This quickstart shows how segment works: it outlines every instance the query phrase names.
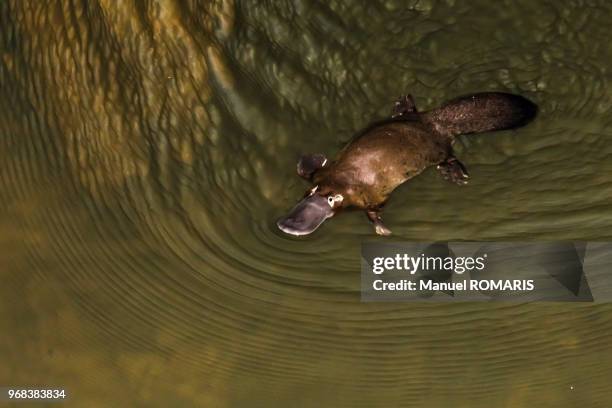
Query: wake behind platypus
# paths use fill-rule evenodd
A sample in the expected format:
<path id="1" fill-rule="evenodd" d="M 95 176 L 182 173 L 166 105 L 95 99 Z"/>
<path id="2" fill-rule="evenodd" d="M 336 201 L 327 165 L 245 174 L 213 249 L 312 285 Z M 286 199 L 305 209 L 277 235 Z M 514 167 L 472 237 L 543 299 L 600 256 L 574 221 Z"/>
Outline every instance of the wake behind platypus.
<path id="1" fill-rule="evenodd" d="M 286 233 L 293 235 L 309 235 L 326 220 L 345 208 L 364 209 L 378 235 L 388 235 L 392 232 L 383 224 L 380 214 L 391 193 L 400 185 L 434 164 L 445 179 L 460 185 L 467 183 L 469 176 L 465 166 L 454 156 L 452 145 L 458 135 L 516 128 L 525 125 L 536 116 L 538 106 L 521 96 L 498 92 L 486 92 L 456 98 L 435 109 L 424 112 L 418 112 L 411 96 L 400 97 L 394 107 L 390 118 L 373 124 L 357 134 L 338 154 L 333 162 L 320 153 L 303 156 L 298 163 L 297 170 L 299 175 L 313 184 L 304 197 L 291 211 L 288 215 L 277 222 L 278 227 Z"/>

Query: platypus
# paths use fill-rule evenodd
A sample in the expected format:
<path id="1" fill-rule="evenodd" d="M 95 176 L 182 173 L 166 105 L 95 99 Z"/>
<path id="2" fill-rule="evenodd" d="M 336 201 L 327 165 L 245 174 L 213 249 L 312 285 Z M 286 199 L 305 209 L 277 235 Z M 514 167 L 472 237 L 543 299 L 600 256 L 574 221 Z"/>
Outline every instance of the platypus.
<path id="1" fill-rule="evenodd" d="M 461 185 L 468 183 L 469 175 L 465 167 L 454 155 L 452 146 L 458 135 L 516 128 L 525 125 L 537 115 L 537 105 L 522 96 L 499 92 L 483 92 L 456 98 L 435 109 L 423 112 L 418 111 L 411 95 L 401 96 L 394 105 L 390 117 L 372 124 L 356 134 L 348 144 L 339 152 L 334 160 L 328 160 L 324 154 L 318 153 L 302 156 L 297 165 L 297 174 L 313 184 L 301 200 L 287 215 L 276 223 L 283 232 L 293 235 L 304 235 L 312 233 L 326 220 L 346 208 L 363 209 L 373 224 L 376 234 L 388 236 L 392 232 L 383 224 L 381 213 L 391 194 L 399 185 L 416 176 L 430 166 L 436 166 L 443 178 L 453 183 Z"/>

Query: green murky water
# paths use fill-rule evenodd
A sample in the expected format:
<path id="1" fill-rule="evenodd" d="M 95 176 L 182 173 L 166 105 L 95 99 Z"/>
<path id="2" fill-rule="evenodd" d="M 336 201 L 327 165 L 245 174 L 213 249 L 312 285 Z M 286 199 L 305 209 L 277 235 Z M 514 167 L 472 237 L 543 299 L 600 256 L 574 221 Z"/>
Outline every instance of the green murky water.
<path id="1" fill-rule="evenodd" d="M 606 1 L 276 1 L 129 2 L 69 1 L 2 1 L 0 9 L 0 385 L 42 385 L 67 387 L 71 406 L 340 407 L 426 406 L 431 407 L 608 407 L 610 403 L 612 305 L 541 304 L 362 304 L 359 300 L 359 243 L 376 238 L 363 214 L 342 214 L 305 240 L 284 237 L 273 224 L 307 188 L 294 174 L 296 158 L 303 152 L 335 153 L 357 129 L 387 114 L 399 93 L 412 92 L 420 109 L 428 109 L 452 97 L 476 91 L 500 90 L 523 94 L 539 104 L 542 113 L 534 123 L 521 130 L 462 137 L 457 150 L 473 176 L 468 187 L 449 186 L 432 169 L 398 189 L 384 213 L 396 241 L 546 239 L 604 240 L 612 238 L 612 97 L 610 93 L 612 44 L 609 40 L 612 5 Z"/>

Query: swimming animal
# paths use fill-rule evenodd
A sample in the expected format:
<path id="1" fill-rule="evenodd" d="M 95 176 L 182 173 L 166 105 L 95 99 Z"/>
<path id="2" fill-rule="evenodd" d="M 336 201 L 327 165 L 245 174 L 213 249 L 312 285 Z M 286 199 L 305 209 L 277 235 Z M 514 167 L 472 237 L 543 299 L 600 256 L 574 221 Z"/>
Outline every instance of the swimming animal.
<path id="1" fill-rule="evenodd" d="M 297 174 L 313 184 L 300 202 L 283 218 L 277 221 L 277 225 L 283 232 L 293 235 L 309 235 L 326 220 L 346 208 L 363 209 L 373 224 L 376 234 L 388 236 L 392 232 L 382 223 L 381 212 L 390 195 L 399 185 L 416 176 L 430 166 L 436 166 L 443 178 L 453 183 L 461 185 L 468 183 L 469 175 L 465 165 L 455 157 L 452 147 L 458 135 L 516 128 L 529 123 L 537 115 L 537 106 L 522 96 L 499 92 L 483 92 L 456 98 L 435 109 L 423 112 L 417 111 L 412 95 L 401 96 L 395 104 L 390 117 L 369 126 L 355 135 L 352 139 L 338 154 L 335 160 L 330 160 L 323 154 L 319 153 L 302 156 L 297 165 Z"/>

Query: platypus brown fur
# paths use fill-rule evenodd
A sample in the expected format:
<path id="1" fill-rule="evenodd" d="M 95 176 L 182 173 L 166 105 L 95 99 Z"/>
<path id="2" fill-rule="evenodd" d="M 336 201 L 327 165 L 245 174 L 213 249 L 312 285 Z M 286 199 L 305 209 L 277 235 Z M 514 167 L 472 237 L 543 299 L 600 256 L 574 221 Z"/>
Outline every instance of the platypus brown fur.
<path id="1" fill-rule="evenodd" d="M 302 201 L 295 206 L 288 216 L 278 221 L 277 225 L 284 232 L 294 235 L 303 235 L 311 233 L 326 219 L 336 214 L 339 210 L 350 207 L 365 210 L 369 218 L 373 223 L 377 234 L 388 235 L 392 232 L 384 226 L 380 214 L 391 193 L 401 184 L 419 174 L 429 166 L 436 165 L 444 178 L 457 184 L 466 184 L 469 176 L 464 165 L 454 156 L 452 146 L 457 135 L 515 128 L 525 125 L 533 119 L 537 112 L 537 106 L 522 96 L 498 92 L 486 92 L 456 98 L 435 109 L 423 113 L 418 112 L 410 95 L 398 98 L 390 118 L 374 123 L 356 135 L 338 154 L 334 161 L 330 161 L 322 154 L 303 155 L 298 164 L 298 174 L 313 183 L 314 187 L 307 191 Z"/>

